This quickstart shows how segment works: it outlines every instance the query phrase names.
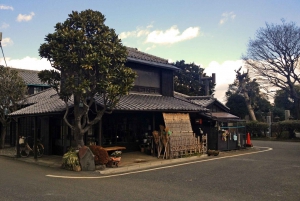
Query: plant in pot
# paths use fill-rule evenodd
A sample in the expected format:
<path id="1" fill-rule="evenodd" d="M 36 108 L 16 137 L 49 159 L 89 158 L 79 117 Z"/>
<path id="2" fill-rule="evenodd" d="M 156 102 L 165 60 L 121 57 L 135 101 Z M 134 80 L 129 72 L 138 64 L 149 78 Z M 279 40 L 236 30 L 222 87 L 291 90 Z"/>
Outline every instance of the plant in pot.
<path id="1" fill-rule="evenodd" d="M 76 151 L 72 148 L 68 151 L 68 152 L 63 155 L 63 159 L 62 168 L 69 170 L 77 171 L 81 171 L 81 168 L 78 155 Z"/>
<path id="2" fill-rule="evenodd" d="M 121 159 L 122 151 L 115 151 L 111 154 L 111 158 L 115 161 L 120 161 Z"/>

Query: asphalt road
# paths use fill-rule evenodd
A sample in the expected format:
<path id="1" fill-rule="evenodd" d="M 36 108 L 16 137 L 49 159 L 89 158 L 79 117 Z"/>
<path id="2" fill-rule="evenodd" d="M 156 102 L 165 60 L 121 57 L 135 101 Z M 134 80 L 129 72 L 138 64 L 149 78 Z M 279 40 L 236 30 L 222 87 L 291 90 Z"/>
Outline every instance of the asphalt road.
<path id="1" fill-rule="evenodd" d="M 300 201 L 300 143 L 284 142 L 252 141 L 254 146 L 267 147 L 273 148 L 273 150 L 259 153 L 220 159 L 216 157 L 210 157 L 197 163 L 159 169 L 143 172 L 109 176 L 102 176 L 98 173 L 92 172 L 74 172 L 34 165 L 3 157 L 0 157 L 0 201 L 13 200 L 53 200 L 57 201 L 62 200 L 116 200 L 120 201 L 127 200 L 163 200 L 167 201 L 186 200 L 237 200 L 247 201 L 258 200 L 269 201 L 282 200 L 286 201 L 290 200 Z M 74 178 L 60 178 L 45 176 L 47 175 L 74 176 Z"/>

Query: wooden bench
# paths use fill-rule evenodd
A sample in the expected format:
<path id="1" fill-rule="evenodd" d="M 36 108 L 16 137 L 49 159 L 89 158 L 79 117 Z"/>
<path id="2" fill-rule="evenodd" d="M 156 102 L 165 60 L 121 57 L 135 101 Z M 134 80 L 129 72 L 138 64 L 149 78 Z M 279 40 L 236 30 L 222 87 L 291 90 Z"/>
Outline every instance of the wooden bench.
<path id="1" fill-rule="evenodd" d="M 126 148 L 127 147 L 117 146 L 114 146 L 110 147 L 103 147 L 103 149 L 105 149 L 107 151 L 116 151 L 125 150 Z"/>
<path id="2" fill-rule="evenodd" d="M 103 147 L 103 150 L 104 148 L 107 152 L 112 151 L 116 151 L 125 150 L 126 148 L 127 147 L 117 146 L 113 146 L 111 147 Z M 108 167 L 112 167 L 112 165 L 116 165 L 114 166 L 118 167 L 119 162 L 120 164 L 121 156 L 119 160 L 119 158 L 115 158 L 111 157 L 111 161 L 109 162 Z"/>

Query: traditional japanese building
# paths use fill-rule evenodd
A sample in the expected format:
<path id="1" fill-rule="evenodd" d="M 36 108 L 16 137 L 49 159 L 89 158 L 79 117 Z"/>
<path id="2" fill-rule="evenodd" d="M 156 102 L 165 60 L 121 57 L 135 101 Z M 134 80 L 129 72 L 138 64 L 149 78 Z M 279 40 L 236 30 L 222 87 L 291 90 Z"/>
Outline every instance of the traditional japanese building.
<path id="1" fill-rule="evenodd" d="M 166 125 L 166 114 L 183 114 L 184 118 L 190 122 L 189 115 L 203 113 L 208 111 L 208 109 L 189 100 L 176 97 L 174 94 L 173 71 L 179 70 L 174 66 L 169 64 L 167 60 L 148 54 L 141 52 L 134 48 L 127 48 L 128 52 L 128 57 L 126 65 L 134 70 L 138 75 L 133 87 L 129 94 L 121 98 L 120 102 L 114 110 L 112 114 L 105 114 L 100 122 L 86 133 L 84 139 L 86 144 L 95 144 L 104 146 L 117 145 L 121 145 L 126 146 L 126 151 L 138 150 L 146 137 L 151 135 L 154 130 L 159 130 L 161 125 Z M 28 97 L 27 102 L 29 106 L 23 108 L 10 114 L 16 121 L 11 132 L 13 144 L 16 135 L 23 136 L 33 136 L 34 131 L 39 139 L 40 137 L 45 147 L 45 154 L 63 154 L 71 144 L 73 137 L 73 131 L 64 123 L 63 118 L 66 108 L 65 104 L 58 96 L 54 89 L 47 89 Z M 168 120 L 168 126 L 180 135 L 184 128 L 192 137 L 193 130 L 188 126 L 177 128 L 178 124 L 173 123 Z M 96 97 L 96 103 L 101 105 L 101 99 Z M 70 101 L 69 108 L 72 110 L 73 105 Z"/>

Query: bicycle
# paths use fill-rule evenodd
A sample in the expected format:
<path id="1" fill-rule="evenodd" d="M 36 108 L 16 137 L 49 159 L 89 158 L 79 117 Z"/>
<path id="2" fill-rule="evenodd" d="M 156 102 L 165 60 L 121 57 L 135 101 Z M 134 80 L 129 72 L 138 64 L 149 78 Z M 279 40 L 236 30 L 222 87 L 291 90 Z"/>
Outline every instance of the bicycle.
<path id="1" fill-rule="evenodd" d="M 32 147 L 29 145 L 28 140 L 27 138 L 29 138 L 30 140 L 30 137 L 29 137 L 20 136 L 19 141 L 20 149 L 20 153 L 21 157 L 28 157 L 32 152 L 34 155 L 34 146 Z M 44 153 L 44 147 L 42 143 L 41 144 L 40 140 L 37 140 L 37 157 L 42 157 Z"/>

